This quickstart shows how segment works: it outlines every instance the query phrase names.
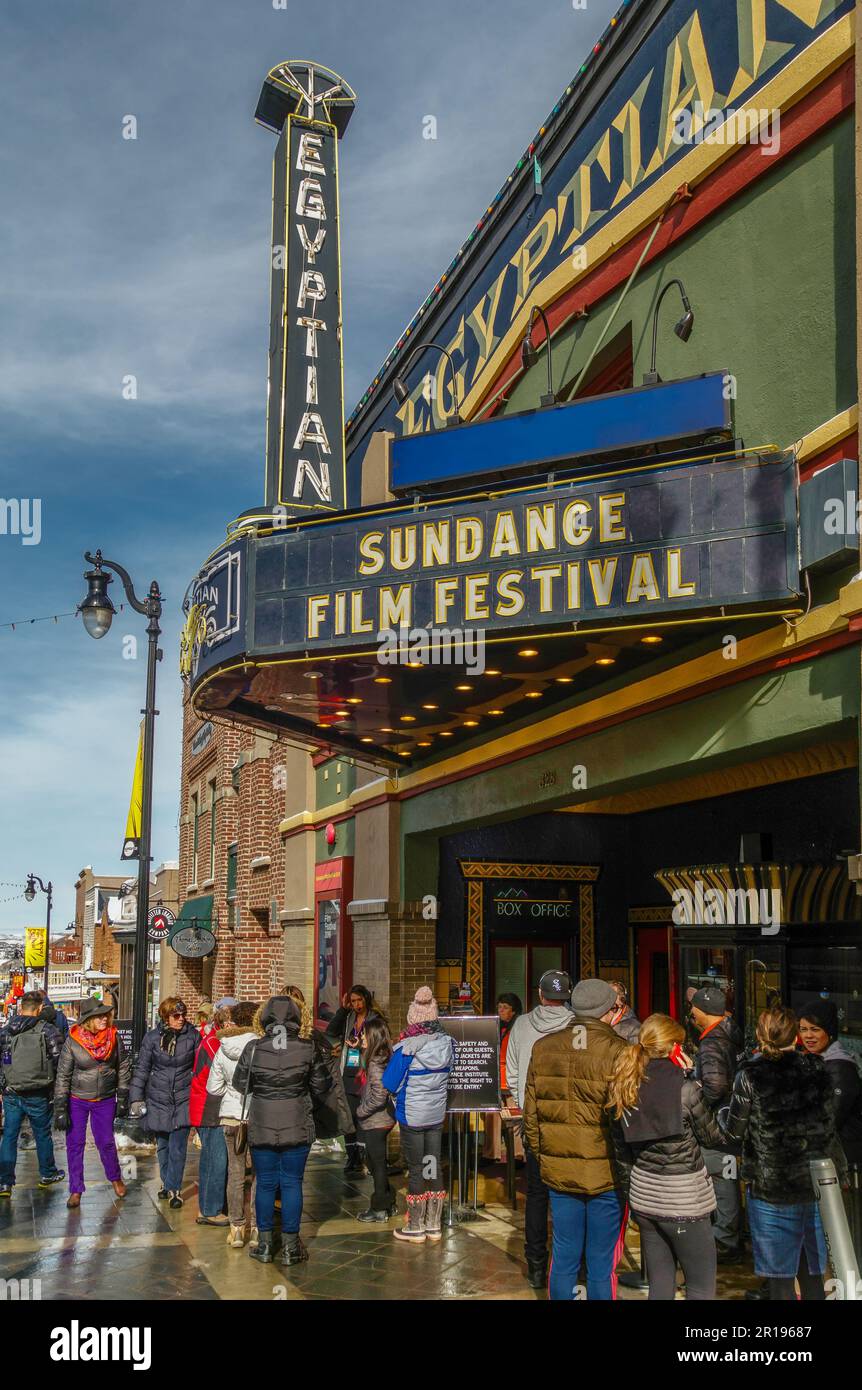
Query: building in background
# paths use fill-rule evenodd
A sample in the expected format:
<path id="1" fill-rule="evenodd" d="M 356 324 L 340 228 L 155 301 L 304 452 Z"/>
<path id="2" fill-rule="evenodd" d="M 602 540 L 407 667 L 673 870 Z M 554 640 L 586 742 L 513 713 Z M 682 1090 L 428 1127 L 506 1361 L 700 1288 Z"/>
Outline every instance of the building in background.
<path id="1" fill-rule="evenodd" d="M 109 992 L 116 998 L 118 1018 L 132 1018 L 133 961 L 137 904 L 136 897 L 137 879 L 117 875 L 96 875 L 91 866 L 81 869 L 76 885 L 76 912 L 73 942 L 80 951 L 83 997 Z M 165 907 L 175 915 L 179 912 L 178 893 L 178 867 L 175 860 L 160 865 L 151 878 L 150 909 Z M 148 986 L 148 1018 L 152 1016 L 164 983 L 161 979 L 163 949 L 153 942 L 149 951 Z M 172 958 L 168 963 L 169 977 Z"/>
<path id="2" fill-rule="evenodd" d="M 575 73 L 372 380 L 347 423 L 347 511 L 311 522 L 262 509 L 243 515 L 197 577 L 195 591 L 214 623 L 195 632 L 184 725 L 181 883 L 190 944 L 178 972 L 189 992 L 262 994 L 290 979 L 308 992 L 322 1020 L 354 980 L 371 986 L 397 1026 L 417 985 L 432 980 L 444 999 L 466 979 L 475 1009 L 489 1010 L 504 989 L 534 1004 L 537 979 L 549 966 L 629 980 L 637 1012 L 682 1012 L 687 990 L 711 980 L 724 986 L 749 1037 L 758 1010 L 778 994 L 794 1005 L 822 993 L 838 1002 L 843 1040 L 861 1051 L 859 744 L 862 583 L 859 577 L 854 8 L 849 0 L 802 6 L 710 0 L 631 0 Z M 484 657 L 472 666 L 380 661 L 380 631 L 411 628 L 416 625 L 485 631 Z"/>

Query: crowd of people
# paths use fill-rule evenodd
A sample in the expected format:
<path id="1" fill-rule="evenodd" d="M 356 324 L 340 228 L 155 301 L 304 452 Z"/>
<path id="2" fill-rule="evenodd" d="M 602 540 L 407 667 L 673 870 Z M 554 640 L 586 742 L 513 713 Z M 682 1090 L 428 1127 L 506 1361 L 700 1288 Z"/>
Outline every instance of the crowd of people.
<path id="1" fill-rule="evenodd" d="M 638 1224 L 650 1299 L 674 1299 L 680 1267 L 687 1299 L 715 1299 L 718 1263 L 736 1263 L 744 1258 L 744 1216 L 750 1239 L 755 1273 L 763 1282 L 755 1295 L 775 1300 L 804 1299 L 823 1299 L 828 1256 L 809 1164 L 815 1156 L 832 1159 L 841 1185 L 847 1187 L 848 1163 L 862 1162 L 862 1084 L 854 1061 L 838 1041 L 838 1012 L 833 1002 L 817 998 L 796 1013 L 776 1003 L 758 1016 L 755 1049 L 745 1056 L 724 992 L 713 986 L 690 992 L 690 1022 L 698 1042 L 694 1059 L 683 1050 L 687 1029 L 667 1015 L 653 1014 L 641 1024 L 632 1015 L 622 984 L 593 979 L 573 983 L 564 972 L 551 972 L 541 978 L 539 1006 L 514 1021 L 507 1046 L 507 1081 L 523 1111 L 527 1158 L 526 1258 L 529 1282 L 540 1288 L 547 1278 L 551 1300 L 615 1298 L 617 1265 L 628 1219 Z M 547 1241 L 549 1204 L 553 1232 L 550 1262 Z"/>
<path id="2" fill-rule="evenodd" d="M 250 1256 L 261 1263 L 297 1264 L 309 1257 L 300 1235 L 304 1170 L 313 1144 L 343 1137 L 346 1149 L 345 1175 L 351 1180 L 372 1176 L 371 1204 L 356 1218 L 362 1222 L 389 1222 L 397 1213 L 387 1154 L 389 1134 L 398 1123 L 402 1158 L 407 1170 L 406 1218 L 392 1235 L 410 1243 L 441 1240 L 444 1196 L 441 1155 L 449 1073 L 455 1057 L 454 1044 L 440 1023 L 438 1005 L 429 986 L 420 987 L 408 1009 L 406 1029 L 394 1040 L 384 1014 L 366 987 L 355 985 L 324 1032 L 316 1029 L 302 991 L 295 985 L 261 1003 L 227 997 L 196 1010 L 194 1023 L 183 1000 L 173 995 L 160 1002 L 157 1025 L 146 1033 L 134 1067 L 113 1020 L 112 1003 L 85 1000 L 79 1020 L 62 1036 L 53 1008 L 38 991 L 23 995 L 16 1013 L 0 1031 L 0 1076 L 5 1122 L 0 1149 L 0 1198 L 11 1198 L 22 1122 L 30 1120 L 36 1144 L 41 1187 L 55 1186 L 67 1177 L 55 1160 L 52 1128 L 65 1134 L 69 1183 L 68 1208 L 79 1208 L 84 1190 L 84 1154 L 88 1124 L 106 1176 L 118 1199 L 126 1196 L 115 1138 L 117 1121 L 134 1120 L 155 1144 L 160 1178 L 158 1197 L 175 1210 L 182 1207 L 189 1141 L 193 1133 L 200 1148 L 197 1189 L 199 1224 L 226 1228 L 229 1247 L 240 1250 L 248 1239 Z M 277 1208 L 280 1212 L 281 1241 L 275 1235 Z"/>
<path id="3" fill-rule="evenodd" d="M 612 1299 L 628 1221 L 637 1224 L 650 1299 L 674 1299 L 679 1268 L 689 1300 L 715 1299 L 718 1265 L 743 1259 L 748 1236 L 763 1298 L 823 1298 L 828 1255 L 809 1168 L 811 1157 L 830 1157 L 845 1185 L 848 1162 L 862 1164 L 862 1084 L 855 1062 L 840 1042 L 835 1003 L 818 997 L 795 1014 L 777 1001 L 758 1018 L 756 1047 L 747 1056 L 721 988 L 691 990 L 687 1026 L 661 1013 L 637 1020 L 622 983 L 590 978 L 574 983 L 563 970 L 550 970 L 539 981 L 539 1003 L 527 1013 L 514 993 L 499 996 L 502 1113 L 513 1126 L 526 1177 L 525 1250 L 527 1279 L 555 1300 Z M 113 1022 L 112 1003 L 88 999 L 71 1029 L 42 991 L 29 992 L 0 1031 L 0 1067 L 4 1120 L 0 1152 L 0 1198 L 11 1198 L 22 1124 L 32 1126 L 42 1188 L 67 1178 L 55 1161 L 52 1127 L 65 1135 L 70 1210 L 81 1206 L 88 1124 L 104 1170 L 118 1200 L 126 1195 L 114 1134 L 118 1120 L 135 1120 L 156 1144 L 161 1200 L 181 1208 L 190 1135 L 200 1144 L 197 1223 L 226 1229 L 228 1245 L 261 1263 L 298 1264 L 310 1256 L 300 1234 L 305 1168 L 314 1143 L 344 1137 L 348 1181 L 372 1178 L 369 1206 L 356 1217 L 362 1223 L 389 1223 L 397 1213 L 389 1159 L 389 1135 L 398 1125 L 402 1166 L 407 1168 L 405 1220 L 391 1232 L 403 1243 L 440 1242 L 446 1193 L 442 1155 L 448 1083 L 456 1052 L 429 986 L 417 990 L 397 1039 L 370 989 L 355 984 L 324 1031 L 317 1029 L 301 989 L 293 985 L 263 1002 L 225 998 L 199 1008 L 192 1023 L 182 998 L 166 997 L 133 1065 Z M 500 1116 L 486 1123 L 485 1154 L 490 1162 L 500 1157 Z"/>

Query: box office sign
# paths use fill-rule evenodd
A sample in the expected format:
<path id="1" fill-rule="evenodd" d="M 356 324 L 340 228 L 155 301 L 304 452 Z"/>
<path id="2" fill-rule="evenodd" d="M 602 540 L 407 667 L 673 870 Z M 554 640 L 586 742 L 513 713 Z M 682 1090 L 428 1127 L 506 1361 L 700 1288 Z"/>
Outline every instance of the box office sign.
<path id="1" fill-rule="evenodd" d="M 256 546 L 255 648 L 310 651 L 375 645 L 382 633 L 407 628 L 479 628 L 489 633 L 654 621 L 656 615 L 792 607 L 799 590 L 794 466 L 790 457 L 748 455 L 620 476 L 521 493 L 504 500 L 482 500 L 312 528 L 260 540 Z"/>
<path id="2" fill-rule="evenodd" d="M 531 880 L 526 884 L 514 884 L 510 881 L 491 880 L 484 885 L 486 895 L 485 910 L 485 922 L 487 926 L 497 928 L 516 927 L 528 931 L 549 926 L 559 928 L 569 925 L 576 926 L 578 919 L 578 909 L 571 895 L 571 885 Z"/>

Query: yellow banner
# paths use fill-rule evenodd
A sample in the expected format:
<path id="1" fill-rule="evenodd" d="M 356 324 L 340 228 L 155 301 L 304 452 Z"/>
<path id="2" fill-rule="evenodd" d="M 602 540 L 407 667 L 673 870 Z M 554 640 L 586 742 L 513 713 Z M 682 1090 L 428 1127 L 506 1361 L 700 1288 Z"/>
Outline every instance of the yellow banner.
<path id="1" fill-rule="evenodd" d="M 143 764 L 143 721 L 140 727 L 138 744 L 134 770 L 132 789 L 121 857 L 122 861 L 139 858 L 140 847 L 142 802 Z"/>
<path id="2" fill-rule="evenodd" d="M 43 969 L 46 963 L 47 927 L 25 927 L 25 968 L 30 969 Z"/>

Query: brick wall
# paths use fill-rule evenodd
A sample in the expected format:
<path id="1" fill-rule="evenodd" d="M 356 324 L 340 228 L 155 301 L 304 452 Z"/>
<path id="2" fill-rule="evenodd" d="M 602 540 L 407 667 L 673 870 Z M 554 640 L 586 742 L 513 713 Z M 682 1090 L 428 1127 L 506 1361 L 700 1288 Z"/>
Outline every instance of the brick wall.
<path id="1" fill-rule="evenodd" d="M 283 842 L 278 827 L 284 815 L 286 746 L 271 734 L 215 721 L 208 743 L 193 755 L 191 742 L 205 724 L 192 712 L 187 695 L 184 706 L 180 825 L 180 903 L 191 897 L 212 893 L 217 948 L 213 957 L 202 962 L 178 959 L 177 987 L 191 1009 L 205 996 L 214 999 L 227 995 L 259 1001 L 284 986 L 284 941 L 279 916 L 285 905 Z M 236 884 L 233 899 L 228 898 L 229 848 L 236 844 Z M 198 848 L 196 876 L 194 870 L 193 795 L 198 797 Z"/>

